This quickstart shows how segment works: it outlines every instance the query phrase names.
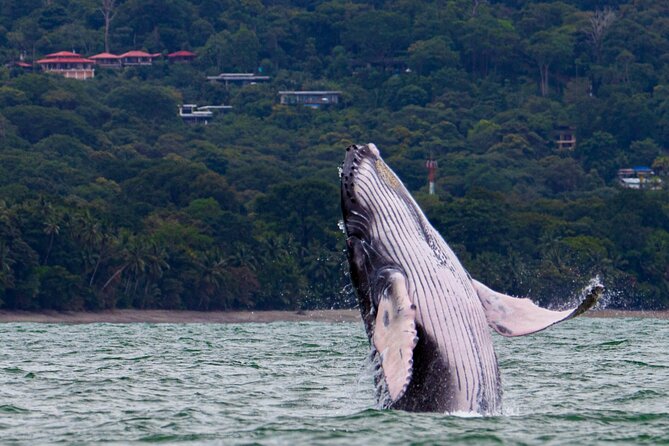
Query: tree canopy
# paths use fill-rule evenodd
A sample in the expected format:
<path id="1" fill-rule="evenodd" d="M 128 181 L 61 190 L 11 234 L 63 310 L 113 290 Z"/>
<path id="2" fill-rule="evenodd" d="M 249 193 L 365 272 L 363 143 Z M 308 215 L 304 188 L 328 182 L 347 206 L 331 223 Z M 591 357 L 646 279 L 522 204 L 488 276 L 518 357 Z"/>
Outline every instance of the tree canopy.
<path id="1" fill-rule="evenodd" d="M 349 306 L 343 236 L 339 228 L 338 168 L 347 144 L 375 142 L 475 278 L 503 292 L 541 297 L 544 304 L 559 305 L 593 276 L 599 274 L 610 292 L 610 306 L 633 308 L 669 308 L 669 196 L 666 190 L 625 190 L 616 185 L 616 172 L 623 167 L 650 165 L 666 183 L 669 170 L 669 23 L 664 2 L 404 0 L 256 0 L 242 1 L 182 0 L 5 0 L 0 6 L 0 207 L 0 308 L 19 309 L 95 310 L 115 307 L 213 309 L 289 309 Z M 165 54 L 185 48 L 199 55 L 192 64 L 175 64 L 159 58 L 153 65 L 116 70 L 97 67 L 95 79 L 80 81 L 28 70 L 12 63 L 64 50 L 90 55 L 107 50 L 119 54 L 133 49 Z M 342 90 L 341 104 L 318 109 L 278 104 L 278 90 Z M 186 125 L 177 115 L 177 104 L 233 105 L 205 126 Z M 270 75 L 268 83 L 237 85 L 206 80 L 224 71 Z M 439 164 L 436 196 L 428 196 L 425 161 L 432 156 Z M 558 149 L 557 131 L 571 128 L 577 141 L 574 150 Z"/>

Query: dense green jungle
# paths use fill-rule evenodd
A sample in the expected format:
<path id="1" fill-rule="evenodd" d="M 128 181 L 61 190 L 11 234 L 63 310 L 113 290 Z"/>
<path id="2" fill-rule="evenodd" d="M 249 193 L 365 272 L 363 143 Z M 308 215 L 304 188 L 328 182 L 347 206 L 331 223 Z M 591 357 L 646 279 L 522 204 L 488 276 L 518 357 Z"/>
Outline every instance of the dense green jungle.
<path id="1" fill-rule="evenodd" d="M 599 275 L 608 289 L 609 307 L 657 309 L 669 307 L 669 194 L 661 186 L 669 168 L 669 1 L 574 1 L 559 2 L 459 0 L 5 0 L 0 3 L 0 215 L 0 309 L 97 310 L 115 308 L 149 308 L 202 310 L 339 308 L 356 305 L 348 281 L 340 221 L 338 168 L 348 144 L 374 142 L 474 277 L 502 292 L 534 296 L 543 305 L 566 303 L 592 276 Z M 66 50 L 89 56 L 107 49 L 116 55 L 133 49 L 164 54 L 184 49 L 198 53 L 195 62 L 178 65 L 159 58 L 152 66 L 97 70 L 93 80 L 74 80 L 15 65 L 22 58 L 30 64 L 50 53 Z M 278 103 L 279 90 L 341 90 L 341 103 L 316 109 Z M 179 104 L 233 105 L 207 125 L 185 125 L 176 112 Z M 653 189 L 631 190 L 618 186 L 617 170 L 633 166 L 651 166 L 657 175 Z M 270 76 L 270 82 L 229 86 L 206 78 L 223 72 L 253 72 Z M 574 149 L 558 148 L 555 132 L 565 128 L 574 130 L 577 141 Z M 436 195 L 428 195 L 426 159 L 438 160 Z"/>

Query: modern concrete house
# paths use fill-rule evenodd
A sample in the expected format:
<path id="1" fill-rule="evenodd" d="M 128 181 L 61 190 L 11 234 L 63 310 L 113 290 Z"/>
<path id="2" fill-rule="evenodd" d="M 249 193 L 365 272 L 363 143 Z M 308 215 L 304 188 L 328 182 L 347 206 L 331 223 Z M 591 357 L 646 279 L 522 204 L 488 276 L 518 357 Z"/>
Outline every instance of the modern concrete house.
<path id="1" fill-rule="evenodd" d="M 302 105 L 314 108 L 318 108 L 339 103 L 339 99 L 342 92 L 340 91 L 280 91 L 279 94 L 281 104 L 288 105 Z"/>
<path id="2" fill-rule="evenodd" d="M 226 105 L 213 106 L 213 105 L 199 107 L 195 104 L 184 104 L 179 106 L 179 116 L 185 123 L 192 124 L 202 124 L 206 125 L 213 119 L 215 111 L 226 111 L 232 109 L 232 106 Z"/>
<path id="3" fill-rule="evenodd" d="M 270 80 L 270 76 L 258 75 L 251 73 L 222 73 L 216 76 L 208 76 L 207 79 L 211 81 L 216 81 L 223 82 L 227 85 L 232 84 L 238 84 L 242 85 L 259 83 L 262 82 L 266 82 Z"/>
<path id="4" fill-rule="evenodd" d="M 644 166 L 636 166 L 631 168 L 625 168 L 619 169 L 617 173 L 618 183 L 621 187 L 629 189 L 635 189 L 658 190 L 662 188 L 663 182 L 650 167 Z"/>

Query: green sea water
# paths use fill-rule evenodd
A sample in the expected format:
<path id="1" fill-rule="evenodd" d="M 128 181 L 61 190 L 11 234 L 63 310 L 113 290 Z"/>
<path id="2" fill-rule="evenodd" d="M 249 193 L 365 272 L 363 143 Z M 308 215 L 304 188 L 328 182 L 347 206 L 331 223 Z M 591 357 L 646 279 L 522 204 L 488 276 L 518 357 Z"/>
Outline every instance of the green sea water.
<path id="1" fill-rule="evenodd" d="M 21 323 L 0 325 L 0 444 L 180 443 L 185 444 L 338 444 L 343 445 L 424 444 L 669 444 L 669 321 L 650 319 L 599 319 L 579 318 L 533 336 L 512 339 L 494 338 L 504 382 L 504 407 L 502 415 L 489 417 L 459 416 L 380 410 L 376 409 L 367 341 L 360 323 L 287 323 L 226 325 L 206 324 L 51 325 Z"/>

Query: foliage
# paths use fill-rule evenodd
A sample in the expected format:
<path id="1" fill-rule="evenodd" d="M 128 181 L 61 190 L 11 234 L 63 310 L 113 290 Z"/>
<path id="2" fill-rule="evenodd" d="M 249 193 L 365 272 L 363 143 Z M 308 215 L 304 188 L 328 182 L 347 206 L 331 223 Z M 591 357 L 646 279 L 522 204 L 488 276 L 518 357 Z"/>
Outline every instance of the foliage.
<path id="1" fill-rule="evenodd" d="M 130 0 L 107 2 L 110 21 L 101 12 L 103 0 L 5 0 L 0 7 L 0 62 L 4 64 L 72 48 L 87 56 L 108 49 L 118 54 L 135 48 L 162 54 L 181 49 L 195 50 L 199 59 L 188 65 L 156 61 L 153 66 L 112 70 L 97 68 L 95 79 L 82 82 L 8 66 L 0 70 L 0 309 L 96 310 L 105 308 L 292 309 L 347 306 L 343 234 L 338 229 L 339 209 L 337 168 L 347 144 L 374 141 L 476 279 L 502 291 L 540 296 L 544 304 L 559 304 L 597 273 L 616 296 L 610 305 L 644 308 L 669 308 L 669 196 L 665 190 L 624 191 L 615 184 L 618 168 L 650 164 L 666 183 L 669 166 L 669 26 L 663 2 L 615 2 L 615 9 L 596 10 L 598 2 L 436 1 L 379 0 L 372 2 L 337 0 L 293 1 Z M 342 104 L 316 110 L 277 104 L 278 90 L 327 89 L 343 91 Z M 183 102 L 234 106 L 205 126 L 189 126 L 179 120 L 175 107 Z M 208 74 L 262 71 L 272 82 L 255 85 L 228 85 L 207 81 Z M 571 152 L 556 149 L 556 128 L 576 127 L 577 148 Z M 439 162 L 437 196 L 427 196 L 425 161 L 430 156 Z"/>

